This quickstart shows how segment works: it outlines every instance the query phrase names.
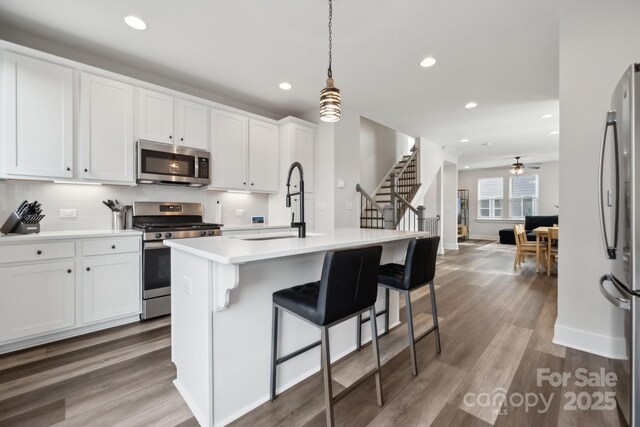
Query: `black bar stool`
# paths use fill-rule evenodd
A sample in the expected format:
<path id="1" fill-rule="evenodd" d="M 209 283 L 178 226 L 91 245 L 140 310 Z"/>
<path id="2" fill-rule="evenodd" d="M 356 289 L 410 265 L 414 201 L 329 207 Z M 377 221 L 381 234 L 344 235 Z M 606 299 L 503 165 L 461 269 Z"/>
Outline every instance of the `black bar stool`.
<path id="1" fill-rule="evenodd" d="M 434 237 L 414 239 L 409 242 L 404 265 L 391 263 L 380 266 L 378 279 L 380 286 L 386 288 L 385 296 L 387 300 L 385 304 L 385 325 L 388 330 L 388 307 L 389 289 L 403 293 L 405 297 L 409 345 L 413 375 L 417 376 L 417 362 L 415 352 L 415 344 L 431 332 L 435 332 L 436 349 L 437 353 L 441 353 L 441 347 L 434 284 L 437 253 L 440 239 L 439 235 Z M 411 308 L 410 291 L 429 285 L 433 322 L 433 326 L 417 338 L 414 337 L 413 321 Z M 362 320 L 360 314 L 357 321 L 358 326 L 372 318 Z M 357 333 L 357 349 L 361 348 L 360 333 Z"/>
<path id="2" fill-rule="evenodd" d="M 345 396 L 353 387 L 342 392 L 334 398 L 332 392 L 329 340 L 329 328 L 368 310 L 371 316 L 375 316 L 374 307 L 377 295 L 378 270 L 382 249 L 382 246 L 326 252 L 320 281 L 309 283 L 278 291 L 273 293 L 272 344 L 270 395 L 271 400 L 276 399 L 276 370 L 278 365 L 321 344 L 321 358 L 324 380 L 327 425 L 334 425 L 333 404 Z M 278 322 L 278 309 L 285 310 L 321 329 L 321 340 L 282 357 L 277 358 Z M 371 322 L 375 368 L 365 378 L 375 374 L 378 406 L 383 404 L 379 355 L 377 339 L 377 330 L 375 322 Z"/>

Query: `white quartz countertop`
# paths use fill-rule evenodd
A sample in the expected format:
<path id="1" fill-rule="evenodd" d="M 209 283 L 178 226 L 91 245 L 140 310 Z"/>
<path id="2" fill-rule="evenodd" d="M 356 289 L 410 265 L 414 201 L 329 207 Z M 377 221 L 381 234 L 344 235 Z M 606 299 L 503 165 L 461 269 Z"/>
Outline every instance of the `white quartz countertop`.
<path id="1" fill-rule="evenodd" d="M 223 264 L 236 264 L 249 262 L 345 248 L 371 245 L 430 235 L 426 232 L 411 232 L 396 230 L 363 229 L 355 228 L 344 228 L 325 233 L 308 233 L 305 239 L 297 238 L 297 232 L 276 233 L 233 236 L 208 237 L 187 239 L 165 240 L 164 244 L 170 247 Z M 264 239 L 275 237 L 287 236 L 296 235 L 292 238 Z M 260 240 L 247 240 L 254 238 Z"/>
<path id="2" fill-rule="evenodd" d="M 141 236 L 141 232 L 137 230 L 123 230 L 115 231 L 108 229 L 102 229 L 100 230 L 76 230 L 54 231 L 47 231 L 36 234 L 16 234 L 0 235 L 0 245 L 7 244 L 20 243 L 39 242 L 49 240 L 55 240 L 81 238 L 106 237 L 116 237 L 137 236 Z"/>
<path id="3" fill-rule="evenodd" d="M 277 229 L 290 228 L 290 224 L 279 224 L 281 225 L 273 224 L 275 225 L 269 224 L 262 224 L 254 225 L 248 224 L 250 225 L 225 225 L 221 227 L 221 230 L 224 234 L 224 231 L 234 231 L 253 230 L 260 231 L 258 230 L 273 229 Z"/>

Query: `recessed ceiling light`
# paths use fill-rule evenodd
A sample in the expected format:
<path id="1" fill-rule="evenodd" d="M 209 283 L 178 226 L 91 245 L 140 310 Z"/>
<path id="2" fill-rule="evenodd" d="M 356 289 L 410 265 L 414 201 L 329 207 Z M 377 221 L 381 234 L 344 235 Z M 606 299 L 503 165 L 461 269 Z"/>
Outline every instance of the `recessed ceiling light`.
<path id="1" fill-rule="evenodd" d="M 463 143 L 470 142 L 470 139 L 466 138 L 462 139 L 459 141 Z"/>
<path id="2" fill-rule="evenodd" d="M 137 30 L 146 30 L 148 27 L 146 23 L 140 18 L 136 16 L 132 15 L 129 15 L 124 17 L 124 22 L 132 28 L 136 29 Z"/>
<path id="3" fill-rule="evenodd" d="M 279 84 L 279 88 L 286 91 L 286 90 L 290 90 L 292 87 L 293 86 L 289 83 L 287 82 L 283 82 Z"/>
<path id="4" fill-rule="evenodd" d="M 481 144 L 484 146 L 491 146 L 492 144 L 492 142 L 486 142 Z"/>
<path id="5" fill-rule="evenodd" d="M 431 67 L 437 63 L 436 59 L 432 57 L 426 57 L 420 62 L 420 66 L 424 68 L 428 68 Z"/>
<path id="6" fill-rule="evenodd" d="M 467 109 L 472 109 L 477 107 L 478 105 L 478 104 L 474 102 L 470 102 L 465 105 L 466 110 Z"/>
<path id="7" fill-rule="evenodd" d="M 465 169 L 469 169 L 471 167 L 469 165 L 465 165 L 464 167 Z"/>
<path id="8" fill-rule="evenodd" d="M 559 131 L 553 131 L 549 132 L 549 135 L 555 135 L 559 134 Z"/>
<path id="9" fill-rule="evenodd" d="M 540 119 L 545 119 L 553 117 L 553 114 L 544 114 L 540 116 Z"/>

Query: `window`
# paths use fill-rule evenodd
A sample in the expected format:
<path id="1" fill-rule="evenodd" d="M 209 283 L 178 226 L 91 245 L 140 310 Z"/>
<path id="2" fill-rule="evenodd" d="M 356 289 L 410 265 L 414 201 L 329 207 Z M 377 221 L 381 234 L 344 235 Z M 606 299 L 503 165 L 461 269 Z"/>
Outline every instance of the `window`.
<path id="1" fill-rule="evenodd" d="M 538 195 L 538 175 L 521 176 L 512 176 L 510 179 L 510 216 L 513 218 L 524 218 L 525 216 L 536 215 L 537 213 Z"/>
<path id="2" fill-rule="evenodd" d="M 478 218 L 502 218 L 503 214 L 503 177 L 497 178 L 486 178 L 478 180 Z"/>

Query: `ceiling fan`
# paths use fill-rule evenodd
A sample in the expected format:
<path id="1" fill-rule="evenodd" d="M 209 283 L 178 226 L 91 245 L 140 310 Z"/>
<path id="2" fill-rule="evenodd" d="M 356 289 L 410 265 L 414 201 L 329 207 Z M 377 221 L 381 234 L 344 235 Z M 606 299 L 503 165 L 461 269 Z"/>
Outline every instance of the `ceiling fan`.
<path id="1" fill-rule="evenodd" d="M 520 161 L 520 156 L 515 156 L 515 158 L 516 162 L 512 164 L 512 166 L 510 170 L 510 173 L 514 175 L 521 175 L 524 173 L 525 165 L 521 162 Z M 526 166 L 526 168 L 531 169 L 540 169 L 541 164 L 537 163 L 538 164 L 531 164 Z"/>

